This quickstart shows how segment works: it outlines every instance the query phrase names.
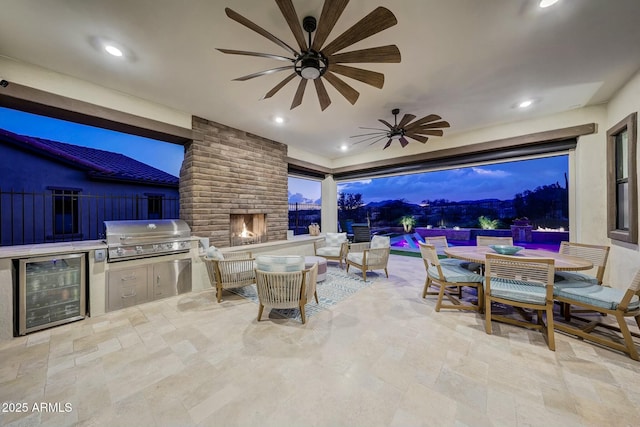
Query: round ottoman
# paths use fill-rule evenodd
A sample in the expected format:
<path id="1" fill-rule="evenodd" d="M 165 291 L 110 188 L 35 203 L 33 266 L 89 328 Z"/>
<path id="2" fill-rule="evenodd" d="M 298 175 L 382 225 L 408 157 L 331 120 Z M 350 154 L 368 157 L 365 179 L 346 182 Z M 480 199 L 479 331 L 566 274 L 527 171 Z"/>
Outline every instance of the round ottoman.
<path id="1" fill-rule="evenodd" d="M 325 258 L 316 256 L 305 256 L 305 268 L 311 268 L 316 262 L 318 265 L 318 273 L 317 280 L 318 282 L 326 280 L 327 265 L 327 261 Z"/>

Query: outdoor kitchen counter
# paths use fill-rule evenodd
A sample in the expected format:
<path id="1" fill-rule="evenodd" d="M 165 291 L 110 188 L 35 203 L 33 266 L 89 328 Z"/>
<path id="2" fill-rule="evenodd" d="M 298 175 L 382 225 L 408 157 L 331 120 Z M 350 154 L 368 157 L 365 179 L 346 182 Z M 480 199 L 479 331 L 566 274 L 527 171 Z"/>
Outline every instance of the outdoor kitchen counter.
<path id="1" fill-rule="evenodd" d="M 36 257 L 41 255 L 64 254 L 80 252 L 86 252 L 98 249 L 107 249 L 107 244 L 101 240 L 81 240 L 83 241 L 71 242 L 43 243 L 31 245 L 9 246 L 4 246 L 0 247 L 0 259 L 7 258 L 15 259 L 18 258 L 29 258 Z"/>

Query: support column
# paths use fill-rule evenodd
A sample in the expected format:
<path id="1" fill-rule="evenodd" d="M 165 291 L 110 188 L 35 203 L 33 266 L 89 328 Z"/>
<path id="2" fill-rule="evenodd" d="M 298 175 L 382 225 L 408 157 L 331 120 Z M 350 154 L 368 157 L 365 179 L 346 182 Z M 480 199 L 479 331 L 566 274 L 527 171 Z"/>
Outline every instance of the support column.
<path id="1" fill-rule="evenodd" d="M 337 185 L 332 175 L 326 175 L 324 180 L 321 183 L 321 198 L 322 204 L 321 219 L 322 223 L 321 232 L 337 232 L 338 228 L 337 226 L 338 222 L 337 213 Z"/>

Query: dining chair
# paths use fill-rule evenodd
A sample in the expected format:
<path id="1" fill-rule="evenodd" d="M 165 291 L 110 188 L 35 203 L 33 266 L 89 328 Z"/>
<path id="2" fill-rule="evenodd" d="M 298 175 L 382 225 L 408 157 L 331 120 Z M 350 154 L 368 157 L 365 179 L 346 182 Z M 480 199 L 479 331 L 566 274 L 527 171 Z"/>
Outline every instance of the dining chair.
<path id="1" fill-rule="evenodd" d="M 556 272 L 555 277 L 555 292 L 565 288 L 578 287 L 584 287 L 592 285 L 601 285 L 604 277 L 605 269 L 608 258 L 610 247 L 602 245 L 594 245 L 563 241 L 560 246 L 559 253 L 584 259 L 592 262 L 596 272 L 595 276 L 590 274 L 568 271 Z M 562 310 L 566 321 L 570 320 L 572 315 L 572 310 L 570 305 L 564 304 Z M 584 310 L 573 311 L 575 312 L 584 312 Z"/>
<path id="2" fill-rule="evenodd" d="M 251 252 L 228 252 L 224 254 L 219 251 L 212 251 L 207 253 L 213 257 L 205 257 L 204 260 L 211 285 L 216 288 L 217 303 L 222 301 L 222 290 L 237 288 L 255 284 L 256 282 L 254 259 Z"/>
<path id="3" fill-rule="evenodd" d="M 532 329 L 541 330 L 550 350 L 555 351 L 553 307 L 553 294 L 554 260 L 550 258 L 524 258 L 513 256 L 494 254 L 486 254 L 484 287 L 485 303 L 485 325 L 487 334 L 492 334 L 492 320 Z M 491 306 L 493 302 L 518 308 L 536 310 L 536 323 L 493 313 Z"/>
<path id="4" fill-rule="evenodd" d="M 486 236 L 478 235 L 476 237 L 476 246 L 502 245 L 506 245 L 513 246 L 513 237 Z"/>
<path id="5" fill-rule="evenodd" d="M 598 320 L 593 320 L 578 328 L 575 324 L 555 322 L 555 329 L 628 354 L 633 360 L 640 361 L 639 354 L 626 321 L 626 317 L 633 317 L 640 330 L 640 271 L 638 271 L 627 290 L 593 284 L 583 287 L 568 287 L 556 290 L 555 299 L 568 305 L 576 306 L 605 315 L 609 315 L 616 319 L 618 326 L 616 327 L 608 323 L 604 323 Z M 611 330 L 616 331 L 622 335 L 622 344 L 618 336 L 612 337 Z M 607 329 L 607 334 L 602 334 L 595 328 L 603 328 Z M 582 323 L 584 319 L 579 319 Z"/>
<path id="6" fill-rule="evenodd" d="M 449 247 L 448 241 L 446 236 L 431 236 L 424 238 L 425 243 L 428 244 L 433 245 L 442 265 L 457 265 L 479 274 L 482 275 L 482 265 L 480 264 L 457 259 L 448 257 L 444 251 L 445 249 Z M 459 287 L 459 292 L 458 297 L 462 299 L 462 291 L 463 287 Z"/>
<path id="7" fill-rule="evenodd" d="M 482 312 L 483 308 L 483 299 L 482 276 L 462 266 L 462 264 L 442 264 L 437 254 L 435 245 L 419 242 L 420 251 L 427 274 L 422 295 L 422 299 L 429 295 L 438 295 L 435 311 L 439 312 L 441 308 L 449 309 L 468 310 L 478 311 Z M 462 287 L 471 287 L 477 290 L 478 301 L 477 305 L 469 304 L 465 304 L 461 301 Z M 438 286 L 438 292 L 429 291 L 430 286 Z M 443 300 L 445 295 L 452 304 L 443 304 Z"/>
<path id="8" fill-rule="evenodd" d="M 272 309 L 280 309 L 299 308 L 302 324 L 306 323 L 305 305 L 315 296 L 317 303 L 316 284 L 318 263 L 314 263 L 310 269 L 304 269 L 304 256 L 261 256 L 256 259 L 256 281 L 259 304 L 259 312 L 256 320 L 260 321 L 265 307 Z"/>

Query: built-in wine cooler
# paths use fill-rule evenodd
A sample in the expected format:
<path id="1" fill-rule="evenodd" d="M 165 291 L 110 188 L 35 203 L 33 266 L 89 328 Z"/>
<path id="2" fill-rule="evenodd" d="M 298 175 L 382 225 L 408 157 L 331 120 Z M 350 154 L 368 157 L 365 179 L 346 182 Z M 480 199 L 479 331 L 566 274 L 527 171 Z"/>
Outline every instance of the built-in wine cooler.
<path id="1" fill-rule="evenodd" d="M 37 258 L 20 259 L 18 263 L 17 302 L 17 334 L 21 335 L 69 322 L 85 318 L 86 303 L 85 294 L 86 287 L 85 260 L 85 254 L 69 254 L 71 255 L 52 256 Z"/>

